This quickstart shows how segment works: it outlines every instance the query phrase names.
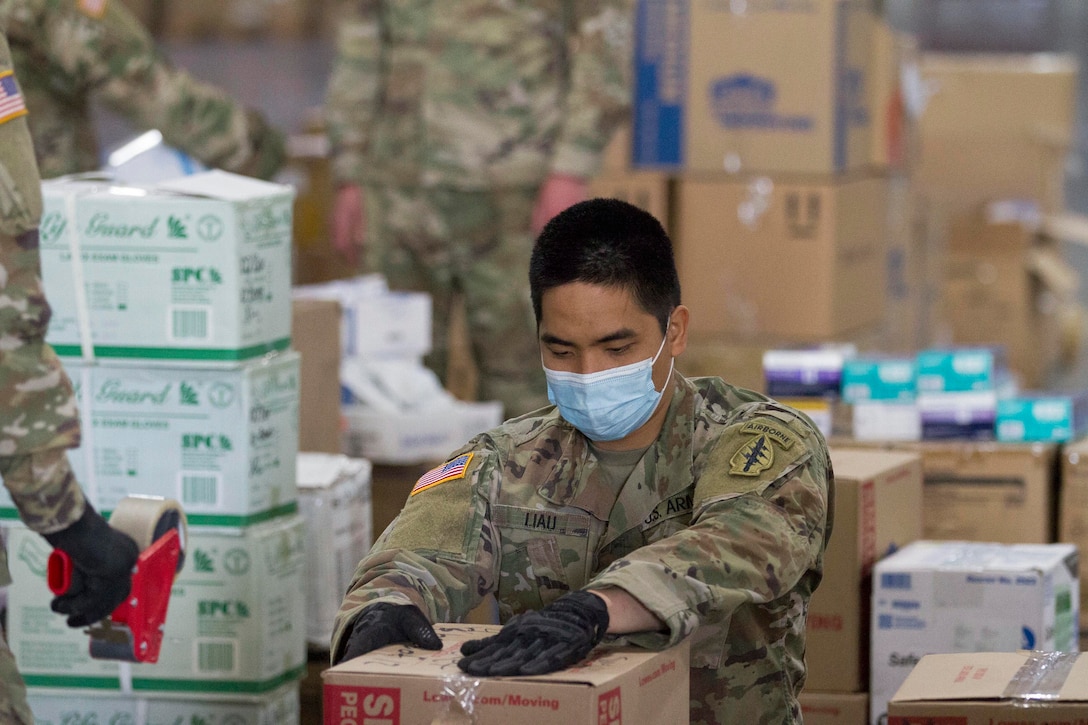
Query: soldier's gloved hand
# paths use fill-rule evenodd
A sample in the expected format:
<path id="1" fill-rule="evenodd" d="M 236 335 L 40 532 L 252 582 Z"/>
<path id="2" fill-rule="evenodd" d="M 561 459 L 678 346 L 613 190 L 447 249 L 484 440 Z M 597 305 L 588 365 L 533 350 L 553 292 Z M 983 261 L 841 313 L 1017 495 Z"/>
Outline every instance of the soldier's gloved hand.
<path id="1" fill-rule="evenodd" d="M 109 526 L 105 519 L 88 503 L 81 518 L 67 528 L 43 537 L 54 547 L 64 552 L 70 557 L 74 571 L 68 590 L 54 598 L 51 604 L 52 611 L 69 616 L 66 623 L 71 627 L 83 627 L 105 619 L 130 594 L 132 571 L 139 554 L 138 546 L 130 536 Z"/>
<path id="2" fill-rule="evenodd" d="M 465 656 L 457 662 L 459 668 L 472 675 L 491 675 L 498 676 L 543 674 L 563 669 L 583 660 L 605 635 L 609 622 L 607 606 L 601 598 L 587 591 L 575 591 L 563 596 L 541 610 L 523 613 L 513 618 L 495 635 L 478 640 L 471 640 L 462 644 L 461 653 Z"/>
<path id="3" fill-rule="evenodd" d="M 398 605 L 385 602 L 380 602 L 365 608 L 360 616 L 353 621 L 351 632 L 333 664 L 337 664 L 390 644 L 397 643 L 408 643 L 424 649 L 437 650 L 442 648 L 441 640 L 423 613 L 414 605 Z"/>

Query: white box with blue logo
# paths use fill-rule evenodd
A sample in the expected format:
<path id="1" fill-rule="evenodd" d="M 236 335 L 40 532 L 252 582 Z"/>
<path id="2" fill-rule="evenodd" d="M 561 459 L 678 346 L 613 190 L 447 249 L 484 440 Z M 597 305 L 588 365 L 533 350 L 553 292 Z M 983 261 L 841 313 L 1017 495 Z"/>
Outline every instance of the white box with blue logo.
<path id="1" fill-rule="evenodd" d="M 875 18 L 864 0 L 809 0 L 805 2 L 695 2 L 691 0 L 639 0 L 636 19 L 633 160 L 636 167 L 670 170 L 824 174 L 859 168 L 867 163 L 873 123 L 869 89 L 869 62 Z"/>
<path id="2" fill-rule="evenodd" d="M 1022 650 L 1075 652 L 1078 648 L 1079 590 L 1078 549 L 1074 544 L 1008 544 L 927 540 L 914 542 L 877 563 L 874 569 L 871 622 L 871 724 L 883 723 L 887 703 L 923 655 L 959 652 L 1008 652 Z"/>

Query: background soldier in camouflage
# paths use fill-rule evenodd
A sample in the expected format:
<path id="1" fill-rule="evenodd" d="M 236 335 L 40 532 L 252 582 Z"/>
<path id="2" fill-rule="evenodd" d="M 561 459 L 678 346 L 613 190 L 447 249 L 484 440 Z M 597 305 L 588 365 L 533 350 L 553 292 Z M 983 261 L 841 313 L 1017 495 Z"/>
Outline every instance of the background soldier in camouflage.
<path id="1" fill-rule="evenodd" d="M 53 600 L 53 610 L 69 615 L 68 624 L 81 627 L 106 615 L 129 593 L 131 568 L 137 558 L 136 543 L 128 537 L 112 530 L 87 502 L 68 465 L 66 449 L 80 444 L 80 428 L 73 388 L 52 349 L 43 341 L 51 312 L 41 284 L 37 226 L 41 212 L 40 182 L 26 121 L 27 112 L 13 72 L 5 32 L 5 16 L 0 13 L 0 473 L 24 522 L 56 546 L 66 549 L 86 579 L 84 589 Z M 5 639 L 0 636 L 0 723 L 32 724 L 24 687 Z M 0 586 L 10 583 L 5 550 L 0 545 Z"/>
<path id="2" fill-rule="evenodd" d="M 669 239 L 653 216 L 617 200 L 593 200 L 573 206 L 547 224 L 533 252 L 530 275 L 539 332 L 539 350 L 557 406 L 512 420 L 477 437 L 417 483 L 401 512 L 360 564 L 338 613 L 331 645 L 334 663 L 393 641 L 440 647 L 429 622 L 462 620 L 487 594 L 495 593 L 504 626 L 496 636 L 465 645 L 460 666 L 473 675 L 528 674 L 559 669 L 579 660 L 602 638 L 657 649 L 691 638 L 691 723 L 801 723 L 798 696 L 805 680 L 805 621 L 809 599 L 821 579 L 824 553 L 832 528 L 833 476 L 826 444 L 810 419 L 757 393 L 733 387 L 718 378 L 684 378 L 671 367 L 685 348 L 689 311 L 683 306 Z"/>
<path id="3" fill-rule="evenodd" d="M 158 51 L 149 33 L 121 3 L 114 0 L 0 0 L 0 15 L 6 19 L 11 52 L 30 113 L 30 128 L 41 175 L 45 178 L 100 168 L 99 150 L 90 105 L 92 95 L 140 129 L 159 129 L 165 142 L 213 167 L 260 178 L 271 178 L 285 162 L 283 137 L 256 111 L 244 108 L 219 88 L 200 82 L 175 67 Z"/>
<path id="4" fill-rule="evenodd" d="M 353 262 L 363 246 L 363 269 L 383 272 L 393 288 L 429 291 L 434 299 L 433 351 L 426 361 L 443 381 L 447 380 L 449 311 L 457 292 L 464 296 L 472 353 L 478 373 L 479 398 L 503 401 L 507 415 L 517 415 L 547 403 L 537 356 L 525 271 L 535 231 L 553 214 L 586 196 L 586 180 L 598 170 L 600 152 L 629 109 L 631 0 L 346 0 L 337 42 L 337 57 L 327 92 L 327 120 L 335 177 L 340 186 L 333 215 L 333 244 Z"/>

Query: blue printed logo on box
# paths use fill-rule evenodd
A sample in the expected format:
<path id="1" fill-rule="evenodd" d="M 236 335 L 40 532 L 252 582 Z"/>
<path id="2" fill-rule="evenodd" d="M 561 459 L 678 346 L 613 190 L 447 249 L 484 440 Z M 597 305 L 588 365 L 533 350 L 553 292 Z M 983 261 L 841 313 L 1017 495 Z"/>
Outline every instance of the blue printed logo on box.
<path id="1" fill-rule="evenodd" d="M 783 115 L 776 112 L 775 107 L 777 92 L 773 81 L 750 74 L 742 73 L 716 79 L 711 85 L 709 91 L 712 111 L 717 122 L 723 127 L 733 129 L 755 128 L 780 130 L 794 132 L 810 132 L 815 124 L 813 116 L 799 115 Z"/>

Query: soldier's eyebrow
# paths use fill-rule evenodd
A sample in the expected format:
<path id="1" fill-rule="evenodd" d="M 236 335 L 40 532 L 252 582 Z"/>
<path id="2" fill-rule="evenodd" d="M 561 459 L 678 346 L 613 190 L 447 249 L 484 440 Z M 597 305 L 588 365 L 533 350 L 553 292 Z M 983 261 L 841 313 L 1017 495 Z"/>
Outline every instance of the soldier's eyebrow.
<path id="1" fill-rule="evenodd" d="M 637 332 L 630 328 L 622 328 L 595 340 L 592 345 L 603 345 L 613 342 L 631 339 L 637 336 Z M 553 334 L 545 332 L 541 334 L 540 339 L 544 344 L 571 347 L 576 347 L 575 343 L 561 338 Z"/>
<path id="2" fill-rule="evenodd" d="M 558 337 L 550 333 L 543 333 L 540 338 L 542 342 L 548 345 L 555 345 L 573 347 L 573 343 Z"/>

